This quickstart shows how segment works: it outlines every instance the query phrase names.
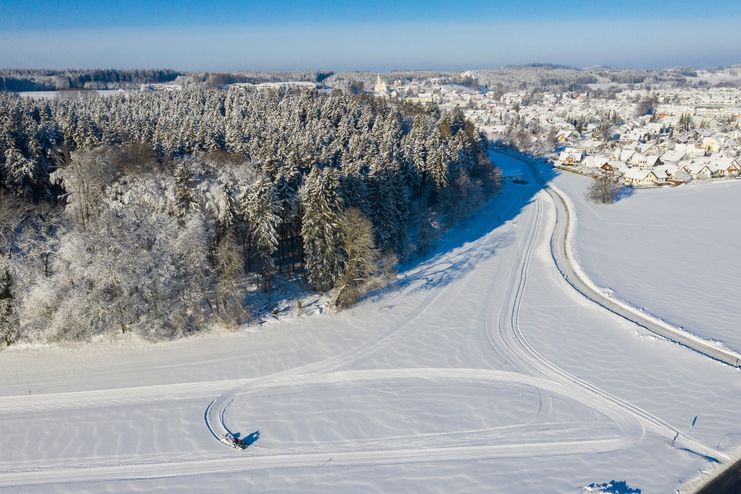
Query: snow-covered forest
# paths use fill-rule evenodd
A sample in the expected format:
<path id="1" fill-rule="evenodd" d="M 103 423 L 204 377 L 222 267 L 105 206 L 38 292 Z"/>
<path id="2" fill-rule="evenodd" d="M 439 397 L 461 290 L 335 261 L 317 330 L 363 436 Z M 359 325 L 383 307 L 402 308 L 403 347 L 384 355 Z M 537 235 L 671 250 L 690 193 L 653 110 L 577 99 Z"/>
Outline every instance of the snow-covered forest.
<path id="1" fill-rule="evenodd" d="M 0 93 L 0 346 L 19 341 L 52 341 L 89 338 L 95 335 L 134 332 L 151 339 L 176 337 L 218 324 L 236 326 L 252 318 L 246 300 L 258 291 L 269 291 L 276 276 L 331 294 L 338 307 L 352 304 L 372 279 L 396 261 L 424 253 L 439 232 L 469 214 L 498 188 L 498 177 L 486 154 L 487 142 L 461 114 L 338 92 L 323 94 L 316 91 L 258 91 L 236 87 L 226 91 L 213 89 L 37 100 Z"/>
<path id="2" fill-rule="evenodd" d="M 167 69 L 132 69 L 128 70 L 116 69 L 78 69 L 58 70 L 2 69 L 0 73 L 0 91 L 24 91 L 59 90 L 138 88 L 141 83 L 163 83 L 175 80 L 181 73 Z"/>

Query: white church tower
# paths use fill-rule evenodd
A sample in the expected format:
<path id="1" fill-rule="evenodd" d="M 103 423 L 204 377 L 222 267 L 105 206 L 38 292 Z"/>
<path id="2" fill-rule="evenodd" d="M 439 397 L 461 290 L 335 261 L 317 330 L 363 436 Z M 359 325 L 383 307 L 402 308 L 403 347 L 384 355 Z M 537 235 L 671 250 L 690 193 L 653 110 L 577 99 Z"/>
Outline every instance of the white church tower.
<path id="1" fill-rule="evenodd" d="M 374 92 L 376 96 L 387 97 L 388 95 L 388 87 L 386 82 L 381 77 L 378 73 L 374 88 Z"/>

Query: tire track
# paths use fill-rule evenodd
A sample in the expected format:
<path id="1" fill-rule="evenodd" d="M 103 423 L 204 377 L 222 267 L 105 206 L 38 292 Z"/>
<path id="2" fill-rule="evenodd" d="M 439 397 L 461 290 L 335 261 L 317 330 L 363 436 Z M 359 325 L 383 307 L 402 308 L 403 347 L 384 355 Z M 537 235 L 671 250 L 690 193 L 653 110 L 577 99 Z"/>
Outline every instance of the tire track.
<path id="1" fill-rule="evenodd" d="M 513 272 L 518 272 L 517 283 L 511 305 L 507 303 L 507 309 L 511 308 L 506 325 L 500 326 L 500 336 L 511 351 L 520 356 L 523 361 L 530 364 L 536 371 L 555 380 L 579 387 L 600 400 L 624 411 L 636 418 L 656 432 L 669 439 L 677 438 L 677 443 L 698 454 L 721 461 L 730 460 L 724 453 L 708 447 L 647 411 L 607 392 L 561 368 L 538 352 L 528 342 L 520 329 L 519 316 L 521 303 L 527 281 L 528 268 L 536 243 L 537 236 L 542 220 L 542 208 L 540 198 L 536 196 L 536 226 L 531 229 L 528 244 L 521 263 L 513 268 Z M 535 180 L 535 174 L 529 164 L 520 158 L 515 158 L 525 164 L 530 175 L 543 190 L 548 191 L 539 181 Z M 551 240 L 558 230 L 554 224 Z"/>
<path id="2" fill-rule="evenodd" d="M 613 410 L 604 410 L 622 432 L 616 437 L 567 440 L 554 436 L 550 429 L 542 433 L 537 430 L 524 443 L 519 435 L 498 444 L 446 444 L 444 438 L 441 446 L 430 448 L 427 439 L 414 436 L 403 436 L 382 444 L 371 442 L 358 449 L 358 443 L 350 443 L 349 448 L 327 448 L 317 452 L 313 446 L 308 450 L 282 450 L 277 454 L 264 448 L 247 455 L 240 453 L 225 455 L 224 451 L 195 454 L 171 455 L 157 454 L 131 458 L 132 463 L 122 463 L 120 458 L 111 458 L 109 463 L 95 461 L 89 465 L 55 461 L 47 464 L 43 462 L 28 470 L 0 473 L 0 487 L 54 485 L 77 483 L 159 478 L 243 471 L 247 469 L 277 469 L 314 467 L 332 457 L 334 466 L 370 466 L 406 463 L 468 461 L 498 458 L 527 458 L 539 456 L 594 454 L 620 450 L 640 439 L 632 425 L 623 421 Z M 333 384 L 373 382 L 393 382 L 399 379 L 416 379 L 435 382 L 451 381 L 452 385 L 460 385 L 460 381 L 516 383 L 541 388 L 550 393 L 571 397 L 572 390 L 548 379 L 511 372 L 477 369 L 412 368 L 369 371 L 346 371 L 320 375 L 288 377 L 281 383 L 257 383 L 253 392 L 279 385 L 307 385 L 315 383 Z M 571 424 L 558 430 L 562 435 L 580 428 Z"/>

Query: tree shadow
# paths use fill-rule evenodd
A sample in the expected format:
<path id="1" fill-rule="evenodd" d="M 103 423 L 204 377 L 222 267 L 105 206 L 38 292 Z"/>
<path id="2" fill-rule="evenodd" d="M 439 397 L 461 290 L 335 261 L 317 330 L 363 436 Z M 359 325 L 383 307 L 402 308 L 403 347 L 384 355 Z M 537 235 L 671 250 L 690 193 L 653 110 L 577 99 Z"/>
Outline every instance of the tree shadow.
<path id="1" fill-rule="evenodd" d="M 316 294 L 306 282 L 303 276 L 303 271 L 297 271 L 291 274 L 276 274 L 271 281 L 271 288 L 266 292 L 261 289 L 258 284 L 251 279 L 240 302 L 248 317 L 249 323 L 261 325 L 267 321 L 278 320 L 284 315 L 292 310 L 298 301 L 307 299 Z"/>
<path id="2" fill-rule="evenodd" d="M 633 187 L 625 186 L 620 186 L 617 191 L 615 198 L 615 202 L 619 202 L 630 197 L 635 193 L 635 189 Z"/>
<path id="3" fill-rule="evenodd" d="M 641 489 L 635 488 L 631 488 L 626 481 L 621 481 L 611 480 L 611 481 L 598 484 L 596 483 L 592 483 L 587 486 L 590 490 L 590 492 L 606 494 L 641 494 Z"/>
<path id="4" fill-rule="evenodd" d="M 711 463 L 720 464 L 720 462 L 717 458 L 707 455 L 702 454 L 687 448 L 681 447 L 680 447 L 676 449 L 683 451 L 699 456 L 705 460 Z"/>
<path id="5" fill-rule="evenodd" d="M 375 300 L 397 294 L 413 285 L 420 285 L 412 291 L 429 290 L 447 285 L 477 267 L 482 261 L 493 256 L 499 249 L 508 246 L 514 239 L 514 232 L 503 230 L 502 226 L 508 224 L 516 225 L 518 216 L 527 205 L 533 202 L 535 195 L 552 181 L 559 172 L 544 159 L 518 151 L 512 148 L 490 147 L 489 155 L 494 165 L 502 171 L 502 188 L 470 218 L 448 230 L 429 252 L 399 265 L 400 276 L 392 283 L 367 294 L 364 299 Z"/>

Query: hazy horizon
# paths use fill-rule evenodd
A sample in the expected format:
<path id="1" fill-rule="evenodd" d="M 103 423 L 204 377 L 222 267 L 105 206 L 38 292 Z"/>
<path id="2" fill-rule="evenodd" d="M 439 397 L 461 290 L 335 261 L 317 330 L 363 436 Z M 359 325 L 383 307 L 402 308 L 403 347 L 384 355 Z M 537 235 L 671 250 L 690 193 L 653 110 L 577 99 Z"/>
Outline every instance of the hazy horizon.
<path id="1" fill-rule="evenodd" d="M 732 34 L 741 31 L 741 2 L 722 0 L 704 4 L 700 12 L 691 0 L 642 2 L 635 0 L 605 5 L 583 0 L 556 2 L 531 0 L 517 4 L 464 0 L 453 5 L 440 1 L 382 1 L 360 6 L 348 1 L 301 1 L 269 3 L 226 1 L 215 3 L 190 0 L 129 1 L 124 5 L 101 5 L 95 1 L 7 0 L 0 4 L 0 67 L 19 68 L 167 67 L 183 71 L 286 70 L 447 70 L 452 71 L 526 64 L 536 62 L 582 67 L 605 65 L 624 68 L 650 68 L 679 66 L 710 67 L 740 64 L 741 38 Z"/>

